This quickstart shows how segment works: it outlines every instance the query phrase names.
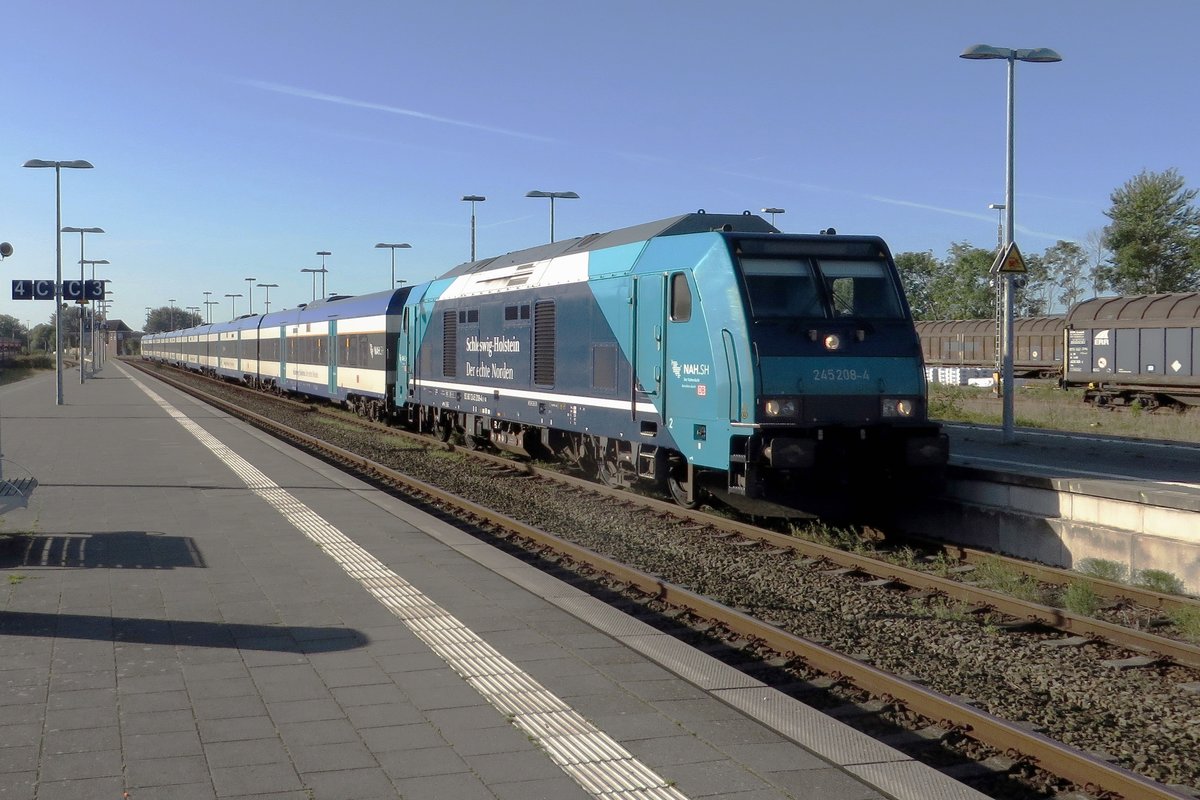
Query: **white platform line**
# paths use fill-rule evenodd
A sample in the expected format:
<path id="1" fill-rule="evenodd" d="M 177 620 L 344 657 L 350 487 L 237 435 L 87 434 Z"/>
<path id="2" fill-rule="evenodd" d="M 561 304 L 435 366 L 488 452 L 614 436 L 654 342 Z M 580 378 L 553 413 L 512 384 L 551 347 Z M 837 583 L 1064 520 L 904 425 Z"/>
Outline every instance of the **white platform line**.
<path id="1" fill-rule="evenodd" d="M 136 378 L 132 382 L 223 462 L 253 491 L 327 554 L 379 602 L 385 606 L 500 712 L 510 716 L 512 724 L 532 738 L 563 771 L 593 796 L 607 798 L 635 797 L 647 800 L 687 800 L 686 796 L 628 753 L 621 745 L 591 724 L 450 614 L 221 442 Z"/>

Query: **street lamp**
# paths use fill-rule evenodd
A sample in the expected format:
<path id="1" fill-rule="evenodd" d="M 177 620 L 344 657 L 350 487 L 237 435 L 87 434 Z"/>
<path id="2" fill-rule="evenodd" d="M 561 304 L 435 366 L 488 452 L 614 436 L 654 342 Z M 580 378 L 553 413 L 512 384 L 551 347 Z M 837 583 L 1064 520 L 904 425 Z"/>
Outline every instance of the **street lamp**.
<path id="1" fill-rule="evenodd" d="M 554 199 L 579 199 L 579 195 L 572 191 L 564 192 L 549 192 L 537 190 L 527 192 L 526 197 L 537 198 L 550 198 L 550 241 L 555 242 L 554 229 Z"/>
<path id="2" fill-rule="evenodd" d="M 968 47 L 960 54 L 961 58 L 974 60 L 991 59 L 1002 59 L 1008 61 L 1007 80 L 1006 190 L 1004 209 L 1006 217 L 1004 235 L 1005 246 L 1013 244 L 1014 226 L 1014 95 L 1016 62 L 1051 63 L 1061 61 L 1063 57 L 1055 51 L 1047 48 L 1015 49 L 1002 48 L 979 44 Z M 1004 304 L 1002 320 L 1003 357 L 1002 378 L 1003 409 L 1002 418 L 1002 443 L 1010 444 L 1015 441 L 1014 422 L 1013 362 L 1014 336 L 1013 318 L 1014 310 L 1014 275 L 1010 272 L 1004 272 Z"/>
<path id="3" fill-rule="evenodd" d="M 463 201 L 471 203 L 471 254 L 470 258 L 473 263 L 476 259 L 476 226 L 475 203 L 486 201 L 486 197 L 478 195 L 466 195 L 461 198 Z"/>
<path id="4" fill-rule="evenodd" d="M 89 345 L 93 354 L 92 369 L 93 374 L 95 373 L 97 366 L 102 360 L 102 353 L 99 353 L 99 333 L 96 323 L 96 310 L 93 306 L 92 314 L 90 316 L 90 328 Z M 91 265 L 91 279 L 95 281 L 95 265 L 110 265 L 109 261 L 105 259 L 93 260 L 86 260 L 81 258 L 81 266 L 85 264 Z"/>
<path id="5" fill-rule="evenodd" d="M 104 233 L 104 229 L 97 227 L 91 227 L 83 228 L 66 226 L 59 229 L 61 233 L 80 233 L 80 291 L 83 292 L 84 270 L 84 233 Z M 84 342 L 85 320 L 84 307 L 86 303 L 81 294 L 79 305 L 79 369 L 80 384 L 84 384 L 85 376 Z"/>
<path id="6" fill-rule="evenodd" d="M 786 209 L 774 207 L 761 208 L 761 213 L 771 214 L 771 223 L 774 228 L 775 225 L 775 214 L 784 214 Z"/>
<path id="7" fill-rule="evenodd" d="M 248 299 L 249 313 L 253 315 L 253 296 L 252 292 L 253 286 L 253 282 L 258 280 L 257 277 L 246 277 L 244 280 L 249 284 L 248 293 Z"/>
<path id="8" fill-rule="evenodd" d="M 998 226 L 997 233 L 998 247 L 997 252 L 1003 251 L 1004 246 L 1004 216 L 1003 211 L 1007 208 L 1007 204 L 1003 203 L 990 203 L 987 208 L 998 211 Z"/>
<path id="9" fill-rule="evenodd" d="M 215 305 L 219 305 L 219 301 L 206 300 L 204 302 L 207 318 L 207 324 L 211 324 L 211 307 Z M 210 292 L 205 292 L 206 296 L 212 293 Z"/>
<path id="10" fill-rule="evenodd" d="M 326 271 L 323 266 L 322 268 L 300 268 L 302 273 L 312 273 L 312 300 L 315 301 L 315 277 L 317 273 L 323 273 Z"/>
<path id="11" fill-rule="evenodd" d="M 174 312 L 174 303 L 177 301 L 174 299 L 169 299 L 170 309 L 170 327 L 171 331 L 175 331 Z"/>
<path id="12" fill-rule="evenodd" d="M 391 250 L 391 288 L 394 289 L 396 284 L 395 273 L 395 249 L 410 249 L 411 245 L 407 243 L 389 244 L 391 243 L 377 243 L 375 246 L 376 249 L 386 248 Z"/>
<path id="13" fill-rule="evenodd" d="M 266 290 L 264 303 L 265 309 L 264 314 L 269 314 L 269 288 L 278 288 L 278 284 L 271 283 L 269 284 L 257 284 L 257 286 Z"/>
<path id="14" fill-rule="evenodd" d="M 62 272 L 61 235 L 59 231 L 61 227 L 61 168 L 80 169 L 90 169 L 94 166 L 85 160 L 55 161 L 32 159 L 22 165 L 27 168 L 54 168 L 56 176 L 56 254 L 55 315 L 56 363 L 56 405 L 64 405 L 62 365 L 63 357 L 61 322 L 62 298 Z"/>
<path id="15" fill-rule="evenodd" d="M 317 251 L 316 254 L 322 257 L 322 266 L 320 271 L 322 275 L 322 297 L 326 298 L 326 290 L 325 275 L 327 272 L 325 261 L 325 257 L 333 254 L 329 251 Z"/>
<path id="16" fill-rule="evenodd" d="M 239 293 L 233 294 L 226 293 L 225 296 L 231 299 L 231 320 L 236 319 L 236 299 L 243 296 L 243 295 Z"/>

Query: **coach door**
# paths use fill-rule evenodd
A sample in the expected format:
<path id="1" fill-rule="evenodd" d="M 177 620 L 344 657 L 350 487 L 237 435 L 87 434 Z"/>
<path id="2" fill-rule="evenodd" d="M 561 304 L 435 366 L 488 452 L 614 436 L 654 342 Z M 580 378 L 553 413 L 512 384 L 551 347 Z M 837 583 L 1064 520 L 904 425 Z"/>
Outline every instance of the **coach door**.
<path id="1" fill-rule="evenodd" d="M 330 319 L 328 326 L 327 340 L 328 386 L 328 391 L 331 396 L 337 396 L 338 392 L 337 375 L 338 350 L 337 343 L 337 319 Z"/>
<path id="2" fill-rule="evenodd" d="M 665 287 L 666 275 L 647 275 L 636 278 L 634 287 L 635 307 L 633 316 L 634 376 L 632 391 L 634 407 L 634 419 L 638 418 L 637 404 L 649 401 L 662 409 L 663 377 L 665 346 Z"/>
<path id="3" fill-rule="evenodd" d="M 410 391 L 410 374 L 416 362 L 415 357 L 415 333 L 412 320 L 413 307 L 406 305 L 403 309 L 397 356 L 396 371 L 397 378 L 394 402 L 399 406 L 407 402 Z"/>

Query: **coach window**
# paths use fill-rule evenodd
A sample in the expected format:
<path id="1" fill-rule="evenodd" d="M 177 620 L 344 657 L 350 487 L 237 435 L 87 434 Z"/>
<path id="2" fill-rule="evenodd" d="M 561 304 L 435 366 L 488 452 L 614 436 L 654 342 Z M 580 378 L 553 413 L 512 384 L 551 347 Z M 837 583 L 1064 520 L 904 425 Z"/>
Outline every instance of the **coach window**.
<path id="1" fill-rule="evenodd" d="M 670 320 L 677 322 L 685 322 L 690 320 L 692 309 L 692 297 L 685 273 L 679 272 L 671 276 Z"/>

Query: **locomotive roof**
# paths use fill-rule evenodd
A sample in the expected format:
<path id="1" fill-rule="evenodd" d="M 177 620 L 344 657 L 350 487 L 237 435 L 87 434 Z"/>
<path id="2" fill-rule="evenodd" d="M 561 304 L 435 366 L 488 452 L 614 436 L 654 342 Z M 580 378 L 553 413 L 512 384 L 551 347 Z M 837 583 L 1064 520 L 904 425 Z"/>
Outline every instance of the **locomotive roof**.
<path id="1" fill-rule="evenodd" d="M 596 233 L 513 252 L 500 256 L 464 263 L 443 274 L 442 279 L 546 260 L 560 256 L 612 247 L 647 240 L 655 237 L 698 233 L 724 230 L 751 233 L 779 233 L 778 229 L 759 216 L 750 214 L 711 214 L 696 212 L 603 233 Z"/>
<path id="2" fill-rule="evenodd" d="M 1071 310 L 1068 316 L 1068 322 L 1079 324 L 1094 322 L 1192 320 L 1200 319 L 1200 293 L 1174 293 L 1165 294 L 1096 298 L 1078 303 Z"/>

